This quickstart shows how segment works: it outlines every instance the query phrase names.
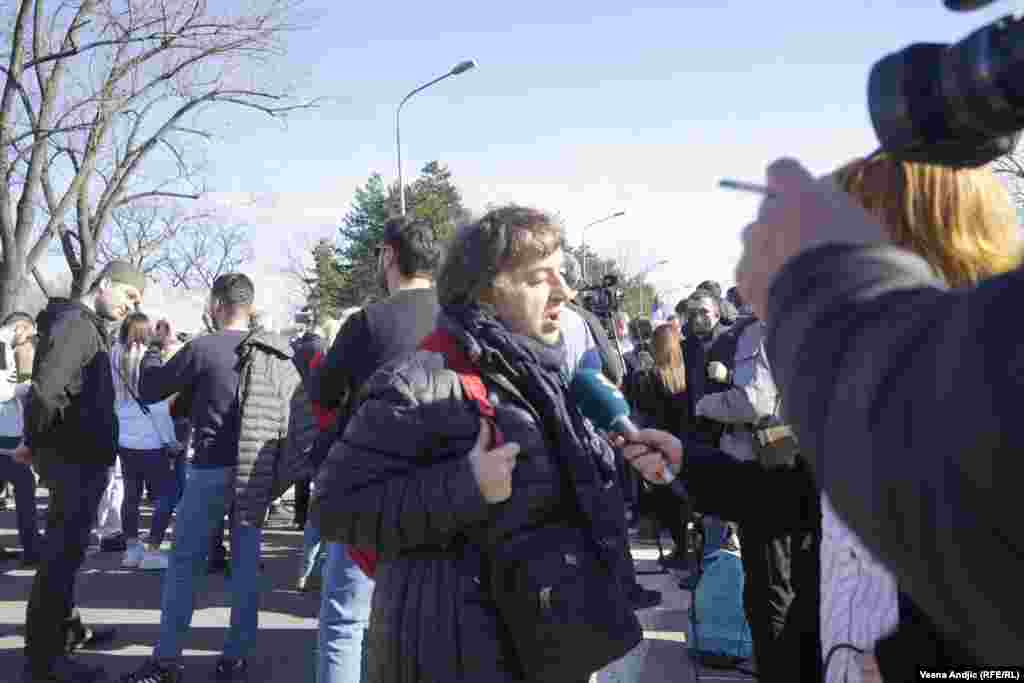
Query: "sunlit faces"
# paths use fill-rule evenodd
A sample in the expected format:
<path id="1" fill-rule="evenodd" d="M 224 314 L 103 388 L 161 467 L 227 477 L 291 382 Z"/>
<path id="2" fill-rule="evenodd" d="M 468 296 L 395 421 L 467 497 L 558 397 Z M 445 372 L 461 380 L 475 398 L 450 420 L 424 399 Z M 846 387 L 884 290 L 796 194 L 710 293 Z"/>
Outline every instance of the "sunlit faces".
<path id="1" fill-rule="evenodd" d="M 498 272 L 490 298 L 501 321 L 513 332 L 529 336 L 545 343 L 554 344 L 558 342 L 561 334 L 560 321 L 563 304 L 569 300 L 570 291 L 561 273 L 563 266 L 563 252 L 559 249 L 549 255 L 515 269 Z"/>
<path id="2" fill-rule="evenodd" d="M 123 283 L 115 283 L 106 279 L 100 286 L 96 300 L 96 312 L 101 316 L 113 321 L 121 321 L 142 302 L 142 294 L 135 286 Z"/>

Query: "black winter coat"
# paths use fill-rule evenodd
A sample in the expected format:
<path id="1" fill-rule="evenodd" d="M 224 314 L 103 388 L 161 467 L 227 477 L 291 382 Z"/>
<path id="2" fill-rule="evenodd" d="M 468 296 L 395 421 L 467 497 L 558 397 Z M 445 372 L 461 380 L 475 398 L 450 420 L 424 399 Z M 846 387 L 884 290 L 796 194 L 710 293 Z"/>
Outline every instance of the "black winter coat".
<path id="1" fill-rule="evenodd" d="M 108 467 L 114 464 L 118 440 L 118 421 L 114 410 L 115 394 L 105 322 L 80 302 L 53 297 L 38 318 L 39 342 L 34 362 L 32 385 L 25 407 L 25 443 L 31 447 L 51 450 L 63 461 Z"/>
<path id="2" fill-rule="evenodd" d="M 483 499 L 466 456 L 473 446 L 480 426 L 475 404 L 465 401 L 458 376 L 446 367 L 443 355 L 421 350 L 379 370 L 364 387 L 365 400 L 319 470 L 310 515 L 325 539 L 376 549 L 380 556 L 367 641 L 366 680 L 370 683 L 504 683 L 516 681 L 514 654 L 505 641 L 495 607 L 479 580 L 479 563 L 468 559 L 467 547 L 492 547 L 539 527 L 572 524 L 574 504 L 535 414 L 497 367 L 500 359 L 481 370 L 496 412 L 496 423 L 506 440 L 522 446 L 513 475 L 513 496 L 506 502 L 490 506 Z M 460 544 L 461 537 L 472 538 L 472 546 Z"/>

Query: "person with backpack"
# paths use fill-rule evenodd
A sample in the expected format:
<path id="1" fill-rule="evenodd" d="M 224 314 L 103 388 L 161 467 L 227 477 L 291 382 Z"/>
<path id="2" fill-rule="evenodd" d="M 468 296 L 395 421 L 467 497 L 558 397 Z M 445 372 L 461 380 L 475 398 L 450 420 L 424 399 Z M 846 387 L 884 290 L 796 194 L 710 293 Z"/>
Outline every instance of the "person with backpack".
<path id="1" fill-rule="evenodd" d="M 414 350 L 434 328 L 439 309 L 433 278 L 442 253 L 432 225 L 428 220 L 394 217 L 385 223 L 383 239 L 378 248 L 377 279 L 388 296 L 351 313 L 321 363 L 310 373 L 309 394 L 323 416 L 334 423 L 329 433 L 320 438 L 321 452 L 340 440 L 348 425 L 350 417 L 363 400 L 362 390 L 367 380 L 381 367 Z M 322 683 L 344 683 L 359 680 L 364 673 L 364 636 L 369 618 L 374 582 L 367 572 L 372 573 L 375 559 L 372 553 L 337 542 L 336 538 L 327 537 L 328 541 L 323 576 L 317 661 L 318 681 Z"/>
<path id="2" fill-rule="evenodd" d="M 436 328 L 415 351 L 378 370 L 363 388 L 364 398 L 318 473 L 311 513 L 325 538 L 374 550 L 378 555 L 372 613 L 367 640 L 366 678 L 377 683 L 428 683 L 454 681 L 585 683 L 593 672 L 624 655 L 643 638 L 626 592 L 630 570 L 623 504 L 612 451 L 569 397 L 560 319 L 571 291 L 561 276 L 563 235 L 555 219 L 542 211 L 507 205 L 458 230 L 439 275 L 437 293 L 442 309 Z"/>
<path id="3" fill-rule="evenodd" d="M 163 365 L 159 346 L 153 345 L 144 357 L 138 394 L 144 404 L 159 403 L 175 393 L 188 402 L 195 433 L 195 451 L 189 468 L 184 494 L 178 508 L 174 542 L 163 584 L 160 635 L 151 657 L 137 670 L 122 679 L 125 683 L 179 683 L 183 677 L 182 652 L 193 614 L 198 577 L 203 576 L 211 537 L 228 509 L 232 507 L 231 621 L 223 651 L 215 664 L 214 677 L 220 681 L 245 681 L 248 676 L 247 657 L 255 648 L 258 629 L 260 553 L 263 527 L 271 500 L 293 482 L 280 480 L 279 463 L 293 460 L 294 432 L 290 409 L 300 381 L 287 340 L 266 331 L 248 327 L 256 292 L 251 280 L 241 272 L 218 276 L 212 286 L 208 307 L 216 331 L 191 340 Z"/>

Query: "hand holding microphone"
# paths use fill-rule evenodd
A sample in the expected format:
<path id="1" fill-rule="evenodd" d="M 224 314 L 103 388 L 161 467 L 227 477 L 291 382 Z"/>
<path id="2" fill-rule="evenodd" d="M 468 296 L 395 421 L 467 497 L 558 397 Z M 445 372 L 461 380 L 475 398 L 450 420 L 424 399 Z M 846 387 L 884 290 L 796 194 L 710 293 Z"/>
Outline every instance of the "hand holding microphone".
<path id="1" fill-rule="evenodd" d="M 682 482 L 676 479 L 682 460 L 682 446 L 678 439 L 670 434 L 657 430 L 639 430 L 630 419 L 630 407 L 622 393 L 600 373 L 592 370 L 580 370 L 575 374 L 570 390 L 571 396 L 582 414 L 592 421 L 596 427 L 610 433 L 621 434 L 621 439 L 616 445 L 625 446 L 624 457 L 650 482 L 662 485 L 670 485 L 679 497 L 685 498 L 689 496 Z"/>
<path id="2" fill-rule="evenodd" d="M 681 441 L 671 434 L 660 430 L 644 429 L 629 435 L 622 456 L 649 481 L 656 484 L 673 484 L 682 466 L 683 451 Z"/>
<path id="3" fill-rule="evenodd" d="M 724 364 L 718 361 L 711 361 L 707 367 L 707 375 L 709 379 L 724 384 L 729 383 L 729 370 Z"/>

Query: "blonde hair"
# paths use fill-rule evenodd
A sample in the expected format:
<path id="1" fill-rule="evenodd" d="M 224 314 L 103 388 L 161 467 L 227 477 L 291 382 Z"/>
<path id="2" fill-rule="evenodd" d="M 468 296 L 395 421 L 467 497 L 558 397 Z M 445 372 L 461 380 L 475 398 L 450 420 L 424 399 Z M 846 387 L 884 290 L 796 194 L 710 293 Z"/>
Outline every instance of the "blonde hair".
<path id="1" fill-rule="evenodd" d="M 656 370 L 666 388 L 673 394 L 680 393 L 686 389 L 686 376 L 681 347 L 681 336 L 678 330 L 672 324 L 663 324 L 656 328 L 653 337 L 652 349 Z"/>
<path id="2" fill-rule="evenodd" d="M 865 159 L 858 159 L 839 169 L 834 175 L 837 185 L 852 196 L 870 213 L 876 216 L 886 228 L 893 243 L 919 255 L 953 288 L 971 285 L 982 279 L 1014 269 L 1021 263 L 1022 251 L 1018 219 L 1015 208 L 1006 189 L 989 169 L 956 169 L 919 162 L 898 161 L 885 154 Z"/>

